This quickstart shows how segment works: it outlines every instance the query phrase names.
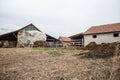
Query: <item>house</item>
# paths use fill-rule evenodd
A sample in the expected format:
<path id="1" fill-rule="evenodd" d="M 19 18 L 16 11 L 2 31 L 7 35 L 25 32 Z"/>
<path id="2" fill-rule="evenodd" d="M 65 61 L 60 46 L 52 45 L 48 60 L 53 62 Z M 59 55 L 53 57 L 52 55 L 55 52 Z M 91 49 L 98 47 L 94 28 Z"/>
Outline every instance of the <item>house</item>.
<path id="1" fill-rule="evenodd" d="M 78 46 L 82 47 L 84 44 L 84 40 L 83 33 L 79 33 L 74 35 L 73 35 L 68 38 L 71 38 L 72 40 L 72 46 Z"/>
<path id="2" fill-rule="evenodd" d="M 67 47 L 71 45 L 72 39 L 68 37 L 60 36 L 59 39 L 63 46 L 63 47 Z"/>
<path id="3" fill-rule="evenodd" d="M 120 23 L 115 23 L 113 24 L 109 24 L 97 26 L 94 26 L 90 28 L 85 32 L 84 33 L 84 44 L 85 46 L 89 44 L 90 42 L 94 42 L 98 44 L 107 43 L 120 42 Z"/>
<path id="4" fill-rule="evenodd" d="M 54 42 L 58 40 L 57 39 L 49 35 L 44 33 L 35 26 L 32 24 L 30 24 L 18 30 L 4 34 L 0 35 L 0 43 L 1 43 L 0 47 L 5 47 L 3 46 L 7 47 L 5 46 L 14 47 L 29 47 L 33 46 L 37 47 L 42 46 L 46 46 L 46 43 L 50 43 L 48 42 L 52 43 L 50 42 L 56 43 Z M 53 46 L 52 44 L 51 46 Z"/>

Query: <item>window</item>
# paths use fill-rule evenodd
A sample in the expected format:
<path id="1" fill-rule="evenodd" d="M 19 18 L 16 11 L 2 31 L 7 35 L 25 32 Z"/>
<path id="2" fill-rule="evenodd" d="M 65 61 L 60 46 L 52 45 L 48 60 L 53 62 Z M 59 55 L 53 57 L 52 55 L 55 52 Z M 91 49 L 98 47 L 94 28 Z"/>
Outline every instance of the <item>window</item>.
<path id="1" fill-rule="evenodd" d="M 113 35 L 114 37 L 118 37 L 120 35 L 118 33 L 114 33 Z"/>
<path id="2" fill-rule="evenodd" d="M 93 35 L 93 38 L 97 38 L 97 35 Z"/>

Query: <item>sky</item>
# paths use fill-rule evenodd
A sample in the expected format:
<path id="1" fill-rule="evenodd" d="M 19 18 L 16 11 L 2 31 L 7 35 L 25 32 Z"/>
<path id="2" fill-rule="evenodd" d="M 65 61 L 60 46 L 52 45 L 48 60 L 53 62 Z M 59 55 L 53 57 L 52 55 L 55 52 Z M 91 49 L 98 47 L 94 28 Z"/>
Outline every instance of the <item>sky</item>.
<path id="1" fill-rule="evenodd" d="M 106 24 L 116 23 L 120 22 L 120 0 L 0 0 L 0 34 L 6 33 L 14 30 L 19 29 L 31 23 L 32 23 L 41 30 L 45 33 L 49 34 L 57 38 L 60 36 L 69 36 L 74 35 L 79 33 L 84 32 L 92 26 L 94 26 Z"/>

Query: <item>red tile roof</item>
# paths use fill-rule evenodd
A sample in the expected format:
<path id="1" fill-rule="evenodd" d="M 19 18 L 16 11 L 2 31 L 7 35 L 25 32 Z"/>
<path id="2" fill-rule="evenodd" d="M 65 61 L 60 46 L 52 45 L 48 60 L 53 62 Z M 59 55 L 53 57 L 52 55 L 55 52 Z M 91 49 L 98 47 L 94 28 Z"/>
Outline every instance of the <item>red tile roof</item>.
<path id="1" fill-rule="evenodd" d="M 61 36 L 59 38 L 61 41 L 68 42 L 72 41 L 72 39 L 67 37 Z"/>
<path id="2" fill-rule="evenodd" d="M 90 34 L 103 33 L 116 32 L 120 31 L 120 23 L 113 23 L 115 24 L 110 24 L 97 26 L 94 26 L 89 29 L 85 32 L 83 33 L 86 34 Z"/>

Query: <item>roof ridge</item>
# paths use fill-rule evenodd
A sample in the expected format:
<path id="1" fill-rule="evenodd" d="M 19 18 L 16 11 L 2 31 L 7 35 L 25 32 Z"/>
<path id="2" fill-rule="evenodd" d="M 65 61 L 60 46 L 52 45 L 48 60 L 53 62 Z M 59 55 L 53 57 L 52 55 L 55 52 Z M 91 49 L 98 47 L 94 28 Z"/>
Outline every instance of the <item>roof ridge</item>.
<path id="1" fill-rule="evenodd" d="M 96 26 L 93 26 L 83 33 L 86 34 L 92 34 L 99 33 L 103 33 L 116 32 L 120 31 L 120 23 L 116 23 L 112 24 L 108 24 Z"/>
<path id="2" fill-rule="evenodd" d="M 99 27 L 103 26 L 112 25 L 120 24 L 120 22 L 116 23 L 111 23 L 99 25 L 93 26 L 91 27 Z"/>
<path id="3" fill-rule="evenodd" d="M 36 27 L 36 26 L 31 23 L 27 25 L 16 30 L 8 32 L 8 33 L 1 34 L 0 36 L 1 36 L 12 33 L 19 31 L 31 25 L 35 27 L 38 31 L 43 32 Z"/>

